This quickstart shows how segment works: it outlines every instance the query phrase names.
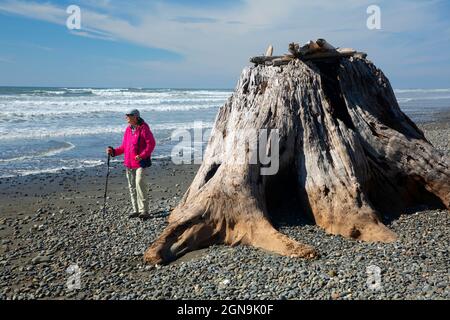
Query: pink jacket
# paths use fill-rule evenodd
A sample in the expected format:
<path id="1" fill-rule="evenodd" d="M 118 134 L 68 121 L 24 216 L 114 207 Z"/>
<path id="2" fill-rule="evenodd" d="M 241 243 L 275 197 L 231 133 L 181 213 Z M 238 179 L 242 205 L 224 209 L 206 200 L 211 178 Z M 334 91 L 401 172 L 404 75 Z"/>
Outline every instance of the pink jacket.
<path id="1" fill-rule="evenodd" d="M 144 122 L 140 125 L 136 126 L 133 134 L 131 126 L 128 126 L 125 131 L 122 144 L 120 147 L 114 149 L 114 156 L 124 154 L 124 163 L 125 167 L 132 169 L 136 169 L 140 167 L 139 161 L 135 160 L 136 155 L 139 155 L 143 159 L 150 157 L 155 147 L 156 143 L 153 135 L 147 123 Z M 137 145 L 139 140 L 139 146 Z"/>

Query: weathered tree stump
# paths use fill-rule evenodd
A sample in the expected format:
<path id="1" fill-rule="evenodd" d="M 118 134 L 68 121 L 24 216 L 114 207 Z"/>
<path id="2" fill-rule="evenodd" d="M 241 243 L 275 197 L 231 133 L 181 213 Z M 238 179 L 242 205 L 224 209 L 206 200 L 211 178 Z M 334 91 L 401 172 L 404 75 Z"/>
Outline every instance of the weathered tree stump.
<path id="1" fill-rule="evenodd" d="M 303 61 L 294 59 L 284 66 L 255 65 L 244 69 L 234 93 L 219 111 L 205 153 L 203 162 L 192 183 L 179 204 L 171 213 L 168 226 L 145 253 L 144 260 L 149 263 L 166 263 L 190 251 L 214 244 L 249 245 L 287 256 L 313 258 L 316 254 L 315 248 L 299 243 L 278 232 L 272 225 L 274 200 L 288 201 L 294 199 L 302 205 L 291 209 L 298 215 L 308 215 L 328 233 L 365 241 L 393 242 L 397 236 L 382 223 L 380 214 L 396 214 L 410 205 L 425 203 L 446 208 L 450 208 L 450 162 L 432 146 L 412 121 L 400 110 L 388 79 L 368 60 L 357 57 L 341 57 L 333 60 Z M 260 175 L 261 164 L 237 164 L 228 160 L 240 157 L 238 148 L 225 155 L 226 146 L 235 143 L 240 129 L 279 129 L 279 169 L 276 175 Z"/>

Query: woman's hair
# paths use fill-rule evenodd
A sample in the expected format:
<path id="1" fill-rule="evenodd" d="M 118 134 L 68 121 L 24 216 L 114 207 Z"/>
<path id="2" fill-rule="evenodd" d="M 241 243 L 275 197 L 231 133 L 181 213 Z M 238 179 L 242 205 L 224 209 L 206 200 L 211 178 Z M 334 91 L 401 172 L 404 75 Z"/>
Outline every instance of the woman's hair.
<path id="1" fill-rule="evenodd" d="M 139 117 L 138 117 L 137 121 L 137 125 L 141 125 L 145 122 L 143 118 Z"/>

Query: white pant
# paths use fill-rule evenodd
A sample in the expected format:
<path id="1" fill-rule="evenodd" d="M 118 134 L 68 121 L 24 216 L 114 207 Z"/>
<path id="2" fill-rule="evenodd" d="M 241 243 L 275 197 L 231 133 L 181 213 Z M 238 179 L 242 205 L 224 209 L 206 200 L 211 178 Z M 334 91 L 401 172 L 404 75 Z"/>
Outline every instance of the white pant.
<path id="1" fill-rule="evenodd" d="M 128 181 L 129 190 L 130 190 L 131 201 L 134 212 L 145 213 L 143 212 L 148 212 L 149 203 L 148 198 L 148 193 L 146 180 L 145 169 L 143 168 L 132 169 L 126 168 L 126 174 Z"/>

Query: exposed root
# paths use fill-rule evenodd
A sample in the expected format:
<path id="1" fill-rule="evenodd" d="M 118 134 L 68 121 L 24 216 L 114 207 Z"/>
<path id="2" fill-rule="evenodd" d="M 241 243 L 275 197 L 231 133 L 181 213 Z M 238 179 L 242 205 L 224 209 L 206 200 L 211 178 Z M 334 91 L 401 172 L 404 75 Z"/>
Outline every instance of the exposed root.
<path id="1" fill-rule="evenodd" d="M 229 220 L 221 219 L 217 220 L 213 218 L 208 214 L 198 215 L 186 221 L 172 221 L 159 237 L 146 251 L 144 255 L 144 262 L 152 264 L 165 264 L 178 258 L 188 252 L 206 247 L 215 244 L 225 244 L 233 246 L 240 244 L 252 246 L 278 254 L 291 257 L 308 258 L 313 258 L 317 256 L 317 253 L 312 246 L 305 245 L 293 240 L 277 231 L 261 213 L 261 217 L 249 219 L 247 218 Z"/>
<path id="2" fill-rule="evenodd" d="M 169 225 L 158 238 L 146 251 L 144 255 L 144 262 L 151 264 L 163 264 L 168 263 L 176 259 L 190 251 L 194 251 L 219 242 L 220 237 L 215 228 L 205 222 L 199 221 L 192 221 L 187 223 L 181 224 L 174 223 Z"/>
<path id="3" fill-rule="evenodd" d="M 357 188 L 342 188 L 334 189 L 331 185 L 327 191 L 327 195 L 321 195 L 317 192 L 310 192 L 311 197 L 309 198 L 316 222 L 321 227 L 327 232 L 336 235 L 341 235 L 348 238 L 370 242 L 382 242 L 389 243 L 397 240 L 397 235 L 382 223 L 377 213 L 366 200 L 366 196 Z"/>
<path id="4" fill-rule="evenodd" d="M 347 215 L 343 215 L 341 219 L 346 219 L 344 220 L 335 220 L 332 224 L 321 221 L 317 223 L 320 226 L 327 232 L 336 235 L 341 235 L 348 238 L 370 242 L 380 242 L 389 243 L 397 240 L 397 235 L 374 216 L 358 213 L 350 213 Z"/>
<path id="5" fill-rule="evenodd" d="M 250 226 L 245 227 L 245 230 L 249 230 L 242 239 L 243 244 L 249 245 L 271 252 L 285 256 L 304 258 L 314 258 L 318 255 L 316 251 L 313 247 L 298 242 L 277 231 L 266 219 L 261 219 L 249 227 Z"/>

